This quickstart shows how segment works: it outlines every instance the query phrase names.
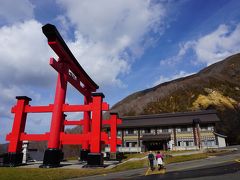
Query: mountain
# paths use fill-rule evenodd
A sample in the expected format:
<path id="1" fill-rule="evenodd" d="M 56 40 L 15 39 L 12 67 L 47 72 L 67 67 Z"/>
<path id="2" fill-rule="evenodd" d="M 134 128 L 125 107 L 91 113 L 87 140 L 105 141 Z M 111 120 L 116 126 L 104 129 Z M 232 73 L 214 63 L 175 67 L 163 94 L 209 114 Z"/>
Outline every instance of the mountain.
<path id="1" fill-rule="evenodd" d="M 193 75 L 160 84 L 154 87 L 131 94 L 116 104 L 110 110 L 114 112 L 119 112 L 120 116 L 130 116 L 148 114 L 156 114 L 170 112 L 175 112 L 192 111 L 204 109 L 209 109 L 213 108 L 217 110 L 219 117 L 223 121 L 217 124 L 217 130 L 218 132 L 228 136 L 227 140 L 229 144 L 235 144 L 240 143 L 240 76 L 240 54 L 236 54 L 216 63 L 211 65 L 197 73 Z"/>

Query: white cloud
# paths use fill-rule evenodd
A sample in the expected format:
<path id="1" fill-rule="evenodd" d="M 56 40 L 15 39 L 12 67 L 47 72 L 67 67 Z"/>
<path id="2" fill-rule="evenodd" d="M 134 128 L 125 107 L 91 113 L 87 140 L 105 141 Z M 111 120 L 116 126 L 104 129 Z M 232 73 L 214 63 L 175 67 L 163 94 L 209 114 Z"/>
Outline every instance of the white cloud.
<path id="1" fill-rule="evenodd" d="M 66 11 L 66 15 L 70 22 L 76 29 L 75 36 L 75 40 L 69 44 L 80 63 L 100 86 L 105 85 L 122 85 L 119 75 L 126 74 L 129 70 L 133 59 L 142 55 L 146 44 L 149 43 L 148 39 L 145 35 L 151 31 L 158 32 L 162 31 L 163 19 L 165 17 L 166 11 L 162 4 L 154 4 L 148 0 L 130 0 L 132 1 L 124 0 L 119 0 L 115 1 L 107 0 L 99 1 L 85 0 L 81 1 L 73 0 L 59 0 L 57 1 Z"/>
<path id="2" fill-rule="evenodd" d="M 0 22 L 3 21 L 7 23 L 13 23 L 19 21 L 28 20 L 32 18 L 33 18 L 34 14 L 33 9 L 34 11 L 34 7 L 32 3 L 28 0 L 23 0 L 19 1 L 13 0 L 0 0 Z"/>
<path id="3" fill-rule="evenodd" d="M 180 43 L 179 46 L 179 50 L 177 54 L 178 55 L 172 56 L 172 57 L 161 60 L 160 61 L 160 65 L 163 66 L 167 65 L 169 66 L 173 66 L 180 62 L 189 50 L 193 48 L 194 45 L 195 47 L 195 41 L 189 41 L 185 43 Z"/>
<path id="4" fill-rule="evenodd" d="M 42 24 L 34 20 L 30 20 L 22 23 L 18 23 L 10 26 L 4 26 L 0 28 L 0 64 L 1 62 L 0 71 L 0 82 L 4 85 L 11 84 L 19 86 L 29 85 L 38 86 L 47 85 L 51 84 L 52 76 L 53 72 L 48 64 L 49 59 L 51 54 L 51 49 L 48 47 L 46 39 L 41 31 Z"/>
<path id="5" fill-rule="evenodd" d="M 16 104 L 16 100 L 15 97 L 21 95 L 27 95 L 33 99 L 33 100 L 38 102 L 41 98 L 40 94 L 28 88 L 20 87 L 17 86 L 12 84 L 8 86 L 9 87 L 3 86 L 0 82 L 0 90 L 1 88 L 0 95 L 0 115 L 1 119 L 0 124 L 0 143 L 4 142 L 6 134 L 10 133 L 12 126 L 14 116 L 11 112 L 11 108 Z M 42 118 L 42 114 L 41 116 L 37 116 L 34 113 L 35 117 L 30 119 L 28 114 L 27 123 L 26 129 L 27 128 L 26 132 L 29 132 L 29 130 L 35 131 L 35 133 L 41 129 L 46 131 L 46 124 L 50 124 L 49 123 L 48 121 L 41 122 L 41 126 L 40 124 L 34 124 L 36 118 Z"/>
<path id="6" fill-rule="evenodd" d="M 161 22 L 161 21 L 165 14 L 165 9 L 159 4 L 153 4 L 148 0 L 130 0 L 132 1 L 124 0 L 118 0 L 114 1 L 108 0 L 97 1 L 93 0 L 84 0 L 80 1 L 76 0 L 57 0 L 66 9 L 68 17 L 72 23 L 72 24 L 76 25 L 79 32 L 91 39 L 104 42 L 117 42 L 121 39 L 126 37 L 130 38 L 131 42 L 129 43 L 138 41 L 141 36 Z"/>
<path id="7" fill-rule="evenodd" d="M 7 118 L 11 117 L 11 108 L 15 103 L 16 105 L 16 101 L 15 97 L 17 96 L 21 96 L 26 95 L 32 98 L 36 101 L 39 101 L 41 97 L 42 96 L 38 93 L 30 89 L 22 87 L 20 88 L 15 85 L 3 86 L 0 82 L 0 89 L 1 87 L 0 96 L 0 104 L 1 102 L 0 113 L 1 117 L 5 117 Z"/>
<path id="8" fill-rule="evenodd" d="M 231 55 L 239 52 L 240 46 L 240 24 L 236 25 L 235 29 L 233 29 L 229 26 L 222 24 L 214 31 L 198 39 L 194 48 L 199 62 L 202 62 L 207 64 L 208 65 L 212 64 L 225 58 Z"/>
<path id="9" fill-rule="evenodd" d="M 176 66 L 185 58 L 187 53 L 191 51 L 196 57 L 195 64 L 199 63 L 203 63 L 207 65 L 210 65 L 227 57 L 231 55 L 239 52 L 240 46 L 240 24 L 237 24 L 234 29 L 229 26 L 222 24 L 217 29 L 210 33 L 203 36 L 196 40 L 188 41 L 179 45 L 179 49 L 176 55 L 160 61 L 160 66 Z M 153 83 L 154 86 L 159 84 L 165 82 L 182 77 L 188 76 L 194 73 L 187 73 L 184 71 L 179 71 L 181 72 L 170 77 L 161 76 L 158 80 Z"/>
<path id="10" fill-rule="evenodd" d="M 185 43 L 182 43 L 178 46 L 180 46 L 180 51 L 179 49 L 178 56 L 180 57 L 184 56 L 190 48 L 193 48 L 191 47 L 195 45 L 195 41 L 189 41 Z"/>
<path id="11" fill-rule="evenodd" d="M 78 39 L 74 42 L 70 42 L 68 43 L 71 50 L 89 75 L 95 81 L 102 86 L 111 84 L 114 85 L 122 86 L 122 85 L 121 81 L 116 77 L 121 73 L 125 73 L 129 70 L 129 66 L 125 60 L 105 52 L 108 48 L 103 44 L 102 45 L 99 41 L 98 43 L 86 42 L 82 37 L 78 35 L 76 38 Z"/>
<path id="12" fill-rule="evenodd" d="M 235 25 L 235 29 L 227 25 L 223 24 L 220 24 L 217 29 L 212 32 L 201 37 L 196 40 L 191 40 L 186 42 L 179 45 L 179 50 L 177 54 L 177 55 L 171 57 L 163 60 L 160 60 L 160 65 L 165 65 L 174 66 L 180 62 L 181 62 L 187 53 L 191 51 L 196 56 L 196 60 L 194 62 L 192 61 L 194 64 L 203 63 L 207 65 L 207 66 L 224 59 L 225 58 L 236 53 L 239 53 L 240 45 L 240 24 Z"/>
<path id="13" fill-rule="evenodd" d="M 51 92 L 51 87 L 55 85 L 56 74 L 52 68 L 48 65 L 49 59 L 53 53 L 51 49 L 48 46 L 46 37 L 43 34 L 41 28 L 43 25 L 35 20 L 26 20 L 24 21 L 0 27 L 0 90 L 0 114 L 1 118 L 0 125 L 1 128 L 0 141 L 3 141 L 5 135 L 10 132 L 13 120 L 13 114 L 11 114 L 11 108 L 16 102 L 15 97 L 24 95 L 32 98 L 33 100 L 32 104 L 40 104 L 49 100 L 45 98 L 41 99 L 41 90 L 47 89 Z M 30 121 L 26 124 L 30 124 L 33 131 L 39 129 L 39 124 L 37 125 Z M 46 121 L 41 122 L 37 121 L 41 123 L 41 127 L 46 130 Z"/>
<path id="14" fill-rule="evenodd" d="M 159 84 L 173 80 L 183 77 L 189 76 L 195 73 L 188 73 L 184 71 L 180 71 L 178 74 L 174 74 L 174 75 L 169 77 L 161 76 L 160 77 L 158 80 L 153 83 L 153 86 L 159 85 Z"/>
<path id="15" fill-rule="evenodd" d="M 55 81 L 56 75 L 53 70 L 48 64 L 49 59 L 51 55 L 51 49 L 48 47 L 46 39 L 41 31 L 42 24 L 34 20 L 24 21 L 24 22 L 2 27 L 0 29 L 0 64 L 1 62 L 0 71 L 0 102 L 1 106 L 0 111 L 1 117 L 9 118 L 11 107 L 16 103 L 15 97 L 21 95 L 25 95 L 30 97 L 34 99 L 34 102 L 39 102 L 41 96 L 39 92 L 41 89 L 48 88 L 55 85 Z M 36 91 L 34 89 L 40 89 Z"/>

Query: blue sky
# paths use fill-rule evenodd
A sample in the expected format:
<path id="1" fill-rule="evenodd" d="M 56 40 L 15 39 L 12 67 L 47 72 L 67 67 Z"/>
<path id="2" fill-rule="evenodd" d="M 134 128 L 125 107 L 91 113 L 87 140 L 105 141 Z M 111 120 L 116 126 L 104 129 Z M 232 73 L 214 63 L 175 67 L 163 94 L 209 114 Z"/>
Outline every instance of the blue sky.
<path id="1" fill-rule="evenodd" d="M 105 94 L 105 100 L 112 106 L 120 100 L 130 94 L 137 91 L 152 87 L 158 84 L 195 73 L 205 67 L 240 51 L 240 2 L 236 0 L 213 0 L 209 1 L 203 0 L 108 0 L 44 0 L 40 1 L 30 0 L 0 0 L 0 89 L 0 142 L 4 142 L 5 136 L 11 129 L 13 116 L 10 112 L 11 107 L 15 104 L 15 96 L 24 95 L 33 98 L 32 105 L 46 105 L 53 102 L 56 78 L 56 72 L 48 65 L 49 57 L 57 57 L 48 46 L 46 38 L 41 31 L 41 27 L 47 23 L 52 23 L 57 27 L 75 56 L 86 71 L 100 87 L 99 91 Z M 26 132 L 33 133 L 40 133 L 49 131 L 50 115 L 32 114 L 28 118 Z M 71 104 L 82 103 L 82 97 L 69 85 L 67 96 L 67 103 Z M 70 118 L 82 118 L 80 113 L 69 114 Z"/>

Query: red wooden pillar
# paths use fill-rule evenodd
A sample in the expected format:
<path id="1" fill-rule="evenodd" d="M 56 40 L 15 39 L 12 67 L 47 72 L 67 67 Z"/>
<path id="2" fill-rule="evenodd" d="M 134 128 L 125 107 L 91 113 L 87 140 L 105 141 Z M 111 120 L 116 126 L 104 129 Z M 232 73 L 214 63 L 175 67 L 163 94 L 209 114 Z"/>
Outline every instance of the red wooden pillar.
<path id="1" fill-rule="evenodd" d="M 21 152 L 22 148 L 22 143 L 20 140 L 21 133 L 24 132 L 25 128 L 27 113 L 24 112 L 25 106 L 29 104 L 29 101 L 31 101 L 31 98 L 24 96 L 17 96 L 16 99 L 18 99 L 17 104 L 15 107 L 16 109 L 13 125 L 12 129 L 11 136 L 8 148 L 8 152 L 14 153 L 19 152 Z"/>
<path id="2" fill-rule="evenodd" d="M 65 127 L 64 122 L 67 116 L 67 115 L 63 113 L 62 120 L 61 129 L 60 133 L 64 133 L 65 129 Z M 60 149 L 64 148 L 63 147 L 62 143 L 60 141 L 59 148 Z"/>
<path id="3" fill-rule="evenodd" d="M 91 128 L 90 130 L 91 125 L 90 120 L 91 122 L 91 112 L 89 111 L 84 111 L 83 118 L 83 134 L 91 133 L 90 132 Z M 90 144 L 89 140 L 85 140 L 87 141 L 83 141 L 82 145 L 82 149 L 80 151 L 80 160 L 83 161 L 87 161 L 88 154 L 90 151 Z M 89 104 L 92 100 L 91 96 L 85 96 L 84 99 L 84 105 L 85 105 Z"/>
<path id="4" fill-rule="evenodd" d="M 84 111 L 83 118 L 83 134 L 86 134 L 90 132 L 90 126 L 91 112 L 89 111 Z M 84 141 L 82 144 L 82 149 L 88 151 L 89 151 L 89 141 Z M 91 101 L 91 97 L 89 97 L 85 96 L 84 99 L 84 105 L 86 105 L 90 103 Z"/>
<path id="5" fill-rule="evenodd" d="M 50 135 L 48 144 L 48 148 L 51 149 L 55 149 L 59 147 L 60 139 L 60 131 L 61 133 L 63 115 L 62 108 L 65 101 L 67 86 L 67 75 L 62 73 L 58 73 L 58 76 L 56 90 L 55 95 L 54 106 L 52 116 L 50 131 Z M 64 71 L 68 71 L 68 70 L 65 66 L 64 68 L 65 63 L 61 63 L 60 61 L 60 63 L 64 69 Z"/>
<path id="6" fill-rule="evenodd" d="M 118 114 L 116 113 L 110 113 L 110 137 L 111 137 L 110 142 L 110 152 L 112 153 L 116 153 L 117 149 L 117 124 Z"/>
<path id="7" fill-rule="evenodd" d="M 92 117 L 91 130 L 90 149 L 90 153 L 88 153 L 87 160 L 87 164 L 91 166 L 92 165 L 97 166 L 95 165 L 99 166 L 103 165 L 103 155 L 101 152 L 101 138 L 102 120 L 102 104 L 104 96 L 104 94 L 102 93 L 92 93 L 93 98 L 92 105 Z"/>
<path id="8" fill-rule="evenodd" d="M 193 119 L 193 132 L 194 136 L 195 146 L 197 146 L 200 150 L 201 146 L 201 141 L 199 128 L 200 120 L 199 118 L 195 118 L 197 119 Z"/>
<path id="9" fill-rule="evenodd" d="M 29 104 L 29 102 L 32 99 L 26 96 L 17 96 L 16 99 L 17 99 L 17 103 L 15 107 L 15 115 L 12 128 L 12 132 L 7 136 L 9 141 L 8 152 L 9 153 L 5 155 L 3 161 L 4 165 L 9 166 L 14 166 L 22 163 L 23 154 L 22 153 L 22 141 L 20 140 L 21 136 L 21 133 L 23 133 L 25 129 L 27 115 L 28 114 L 24 112 L 25 110 L 25 106 Z"/>
<path id="10" fill-rule="evenodd" d="M 40 167 L 55 167 L 60 165 L 60 161 L 63 155 L 62 151 L 59 148 L 61 144 L 60 143 L 60 135 L 63 124 L 64 113 L 62 111 L 63 104 L 65 103 L 65 100 L 67 88 L 67 79 L 68 69 L 69 71 L 67 64 L 63 62 L 62 62 L 60 58 L 58 62 L 61 68 L 61 72 L 59 73 L 58 74 L 55 96 L 54 105 L 52 115 L 50 131 L 49 139 L 48 144 L 48 148 L 45 152 L 44 156 L 43 165 Z"/>
<path id="11" fill-rule="evenodd" d="M 202 147 L 201 139 L 200 132 L 200 127 L 199 123 L 197 124 L 196 125 L 196 130 L 198 145 L 199 149 L 203 148 Z"/>
<path id="12" fill-rule="evenodd" d="M 104 94 L 102 93 L 93 93 L 92 96 L 93 96 L 92 109 L 92 120 L 91 137 L 91 143 L 90 152 L 93 153 L 100 153 L 101 151 L 101 138 L 102 120 L 102 101 L 104 97 Z"/>

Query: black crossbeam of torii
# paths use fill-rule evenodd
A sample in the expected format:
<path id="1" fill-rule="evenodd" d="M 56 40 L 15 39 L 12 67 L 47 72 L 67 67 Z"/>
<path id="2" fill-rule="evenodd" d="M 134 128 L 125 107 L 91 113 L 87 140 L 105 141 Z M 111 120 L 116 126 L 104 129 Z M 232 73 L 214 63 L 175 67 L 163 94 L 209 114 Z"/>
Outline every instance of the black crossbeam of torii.
<path id="1" fill-rule="evenodd" d="M 97 84 L 91 79 L 78 62 L 72 53 L 69 49 L 65 42 L 62 38 L 55 26 L 50 24 L 46 24 L 42 29 L 44 33 L 48 40 L 48 43 L 57 55 L 58 55 L 59 59 L 62 63 L 63 64 L 60 64 L 53 58 L 50 59 L 50 65 L 57 71 L 61 73 L 66 73 L 67 75 L 68 81 L 79 91 L 85 96 L 90 96 L 89 92 L 94 92 L 99 88 Z M 68 66 L 69 70 L 68 72 L 63 72 L 64 68 L 60 67 L 63 66 L 61 65 Z"/>

